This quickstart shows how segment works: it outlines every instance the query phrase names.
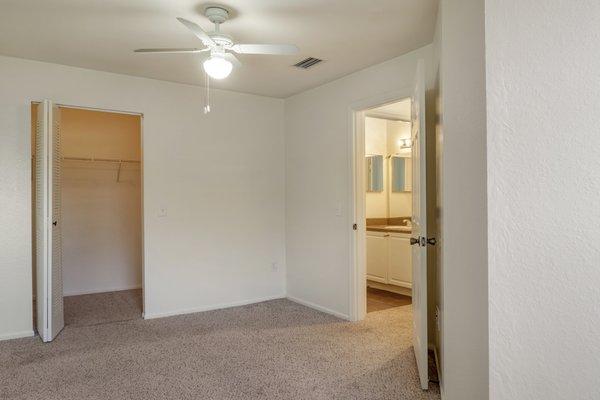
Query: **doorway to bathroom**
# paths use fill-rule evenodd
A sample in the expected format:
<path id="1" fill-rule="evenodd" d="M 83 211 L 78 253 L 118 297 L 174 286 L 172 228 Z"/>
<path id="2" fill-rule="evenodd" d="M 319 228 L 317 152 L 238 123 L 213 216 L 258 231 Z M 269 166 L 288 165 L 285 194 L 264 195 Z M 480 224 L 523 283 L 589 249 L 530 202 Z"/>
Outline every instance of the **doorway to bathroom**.
<path id="1" fill-rule="evenodd" d="M 32 137 L 32 202 L 34 325 L 41 339 L 46 342 L 54 339 L 65 326 L 82 326 L 142 318 L 143 309 L 142 170 L 142 114 L 109 111 L 54 104 L 48 100 L 31 105 Z"/>
<path id="2" fill-rule="evenodd" d="M 351 198 L 354 220 L 351 236 L 350 288 L 351 314 L 353 320 L 360 320 L 366 317 L 368 312 L 393 314 L 397 316 L 398 326 L 412 336 L 412 345 L 415 356 L 421 389 L 429 388 L 429 376 L 427 274 L 427 246 L 435 244 L 435 240 L 427 235 L 427 184 L 426 180 L 427 154 L 425 114 L 425 86 L 424 63 L 421 59 L 417 65 L 413 86 L 391 93 L 385 93 L 351 105 L 350 110 L 352 169 L 352 185 Z"/>
<path id="3" fill-rule="evenodd" d="M 410 238 L 411 232 L 412 199 L 411 130 L 411 102 L 409 98 L 364 111 L 365 185 L 366 264 L 367 312 L 376 312 L 410 305 L 412 293 L 412 271 Z"/>

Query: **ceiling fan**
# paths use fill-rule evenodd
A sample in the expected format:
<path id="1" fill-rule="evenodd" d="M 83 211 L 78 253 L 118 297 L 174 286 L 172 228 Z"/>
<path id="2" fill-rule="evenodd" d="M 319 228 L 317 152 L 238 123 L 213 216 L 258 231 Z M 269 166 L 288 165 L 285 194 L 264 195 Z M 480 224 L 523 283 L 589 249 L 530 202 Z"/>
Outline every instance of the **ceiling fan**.
<path id="1" fill-rule="evenodd" d="M 138 53 L 205 53 L 209 56 L 203 63 L 203 68 L 209 76 L 215 79 L 224 79 L 231 73 L 233 66 L 241 66 L 241 62 L 238 59 L 232 52 L 240 54 L 256 54 L 283 55 L 294 54 L 298 52 L 298 47 L 294 45 L 278 44 L 236 44 L 230 36 L 225 34 L 220 31 L 220 25 L 229 18 L 229 11 L 223 7 L 215 6 L 210 6 L 205 9 L 205 16 L 216 25 L 213 32 L 206 32 L 199 26 L 195 23 L 183 18 L 178 17 L 177 20 L 193 32 L 204 44 L 205 48 L 162 48 L 140 49 L 134 51 Z"/>

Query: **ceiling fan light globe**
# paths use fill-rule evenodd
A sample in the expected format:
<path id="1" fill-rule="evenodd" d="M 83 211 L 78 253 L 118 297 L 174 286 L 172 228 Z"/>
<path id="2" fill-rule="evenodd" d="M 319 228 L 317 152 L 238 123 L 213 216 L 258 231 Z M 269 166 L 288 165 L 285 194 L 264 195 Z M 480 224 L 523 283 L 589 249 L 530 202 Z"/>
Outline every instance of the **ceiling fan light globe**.
<path id="1" fill-rule="evenodd" d="M 203 62 L 203 67 L 205 71 L 208 75 L 214 79 L 220 80 L 225 78 L 230 75 L 233 67 L 232 63 L 224 58 L 213 56 Z"/>

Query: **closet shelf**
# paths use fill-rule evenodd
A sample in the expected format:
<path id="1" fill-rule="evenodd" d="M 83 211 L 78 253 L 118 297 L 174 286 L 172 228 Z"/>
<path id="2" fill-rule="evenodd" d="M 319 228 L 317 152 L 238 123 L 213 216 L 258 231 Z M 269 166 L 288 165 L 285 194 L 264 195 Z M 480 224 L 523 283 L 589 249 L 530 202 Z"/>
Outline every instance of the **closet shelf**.
<path id="1" fill-rule="evenodd" d="M 96 162 L 94 161 L 103 162 L 128 163 L 140 163 L 140 160 L 121 159 L 99 158 L 95 158 L 73 157 L 63 157 L 63 160 L 79 161 L 83 161 Z"/>
<path id="2" fill-rule="evenodd" d="M 116 182 L 120 182 L 121 168 L 123 163 L 129 163 L 138 164 L 141 162 L 137 160 L 121 159 L 99 158 L 70 157 L 63 157 L 62 160 L 78 161 L 91 162 L 111 162 L 118 163 L 118 169 L 116 177 Z"/>

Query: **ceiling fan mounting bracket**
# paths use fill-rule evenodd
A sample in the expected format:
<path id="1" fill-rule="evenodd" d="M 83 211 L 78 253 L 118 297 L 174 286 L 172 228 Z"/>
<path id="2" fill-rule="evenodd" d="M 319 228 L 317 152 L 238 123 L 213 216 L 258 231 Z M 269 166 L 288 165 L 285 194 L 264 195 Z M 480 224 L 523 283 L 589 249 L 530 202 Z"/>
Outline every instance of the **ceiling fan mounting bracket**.
<path id="1" fill-rule="evenodd" d="M 228 20 L 229 16 L 229 11 L 223 7 L 217 6 L 210 6 L 205 9 L 205 16 L 212 22 L 216 24 L 220 24 Z"/>

